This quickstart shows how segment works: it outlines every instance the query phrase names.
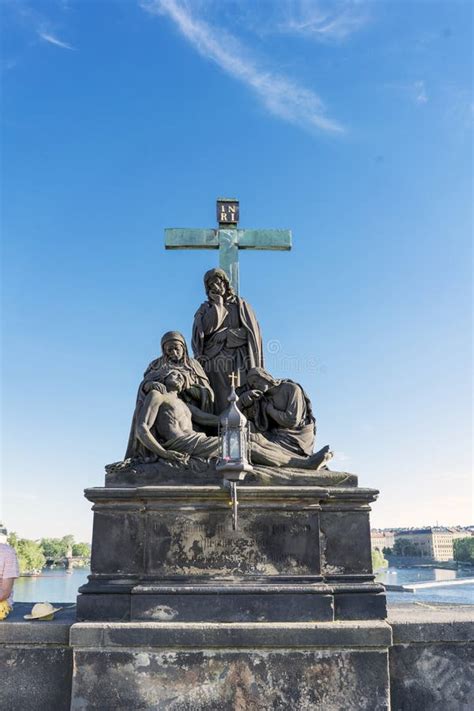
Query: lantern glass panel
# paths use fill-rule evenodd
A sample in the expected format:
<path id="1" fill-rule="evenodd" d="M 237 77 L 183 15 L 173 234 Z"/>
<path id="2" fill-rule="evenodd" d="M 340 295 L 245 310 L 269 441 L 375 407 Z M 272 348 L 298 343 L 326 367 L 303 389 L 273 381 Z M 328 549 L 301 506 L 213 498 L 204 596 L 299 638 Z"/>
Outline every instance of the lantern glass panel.
<path id="1" fill-rule="evenodd" d="M 227 432 L 228 448 L 228 456 L 232 459 L 241 459 L 240 436 L 240 430 L 230 430 Z"/>
<path id="2" fill-rule="evenodd" d="M 247 441 L 247 434 L 246 430 L 242 429 L 240 434 L 241 440 L 241 446 L 240 444 L 241 453 L 240 455 L 242 459 L 246 459 L 247 457 L 247 448 L 248 450 Z"/>

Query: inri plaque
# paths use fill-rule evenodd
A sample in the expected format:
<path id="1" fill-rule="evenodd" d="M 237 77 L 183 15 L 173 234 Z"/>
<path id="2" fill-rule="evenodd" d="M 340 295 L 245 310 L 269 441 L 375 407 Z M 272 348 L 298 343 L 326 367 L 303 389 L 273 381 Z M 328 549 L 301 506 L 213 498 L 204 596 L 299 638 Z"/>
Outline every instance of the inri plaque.
<path id="1" fill-rule="evenodd" d="M 239 200 L 223 198 L 217 200 L 217 222 L 221 225 L 236 225 L 239 220 Z"/>

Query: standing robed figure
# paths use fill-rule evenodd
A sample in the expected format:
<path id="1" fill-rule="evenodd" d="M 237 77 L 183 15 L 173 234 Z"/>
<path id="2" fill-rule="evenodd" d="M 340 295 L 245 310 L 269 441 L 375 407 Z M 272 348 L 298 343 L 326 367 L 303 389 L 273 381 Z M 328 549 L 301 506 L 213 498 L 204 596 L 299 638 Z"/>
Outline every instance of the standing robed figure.
<path id="1" fill-rule="evenodd" d="M 252 307 L 243 299 L 234 293 L 227 275 L 221 268 L 208 270 L 204 276 L 204 284 L 208 300 L 201 305 L 195 314 L 193 327 L 192 344 L 194 355 L 202 365 L 208 377 L 215 396 L 215 413 L 220 414 L 228 405 L 228 397 L 230 393 L 230 384 L 229 375 L 235 372 L 238 376 L 238 385 L 245 384 L 247 372 L 253 367 L 263 367 L 263 349 L 260 328 Z"/>

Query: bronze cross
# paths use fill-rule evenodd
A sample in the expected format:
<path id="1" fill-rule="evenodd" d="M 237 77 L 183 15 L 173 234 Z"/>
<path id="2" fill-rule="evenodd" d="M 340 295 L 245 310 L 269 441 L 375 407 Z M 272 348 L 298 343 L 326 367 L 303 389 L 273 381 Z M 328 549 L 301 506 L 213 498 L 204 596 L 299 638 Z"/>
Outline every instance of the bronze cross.
<path id="1" fill-rule="evenodd" d="M 290 250 L 292 245 L 291 231 L 283 229 L 238 229 L 239 209 L 239 200 L 219 197 L 217 204 L 218 229 L 169 228 L 165 229 L 165 249 L 219 249 L 219 265 L 227 274 L 234 290 L 237 294 L 239 290 L 239 250 L 246 249 L 273 250 Z"/>

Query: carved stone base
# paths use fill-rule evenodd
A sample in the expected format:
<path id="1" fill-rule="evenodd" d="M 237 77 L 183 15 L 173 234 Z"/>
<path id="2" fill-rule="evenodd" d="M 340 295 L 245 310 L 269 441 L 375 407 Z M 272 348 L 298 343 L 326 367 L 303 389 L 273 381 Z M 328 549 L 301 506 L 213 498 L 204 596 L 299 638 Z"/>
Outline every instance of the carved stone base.
<path id="1" fill-rule="evenodd" d="M 233 531 L 229 491 L 217 485 L 148 486 L 119 488 L 105 487 L 86 490 L 86 497 L 94 503 L 94 529 L 90 581 L 81 588 L 77 603 L 78 620 L 134 620 L 196 622 L 290 621 L 382 619 L 386 616 L 384 587 L 374 583 L 371 565 L 369 503 L 376 498 L 378 491 L 355 487 L 289 486 L 244 485 L 238 487 L 238 529 Z"/>
<path id="2" fill-rule="evenodd" d="M 216 471 L 214 462 L 205 463 L 199 460 L 193 459 L 189 467 L 183 468 L 179 465 L 166 462 L 162 460 L 152 463 L 145 463 L 138 460 L 127 460 L 106 465 L 105 487 L 128 487 L 166 485 L 213 485 L 220 481 L 221 477 Z M 286 467 L 277 468 L 260 465 L 253 465 L 253 471 L 245 477 L 245 486 L 291 485 L 296 486 L 357 486 L 358 480 L 356 475 L 345 472 L 337 472 L 326 469 L 321 469 L 316 471 L 297 469 Z"/>
<path id="3" fill-rule="evenodd" d="M 378 711 L 389 710 L 388 648 L 391 642 L 391 628 L 383 621 L 358 622 L 278 623 L 176 623 L 172 622 L 80 623 L 71 627 L 71 645 L 74 651 L 74 670 L 71 709 L 77 711 L 84 709 L 176 709 L 198 711 L 214 711 L 295 709 L 309 711 L 316 709 Z"/>

